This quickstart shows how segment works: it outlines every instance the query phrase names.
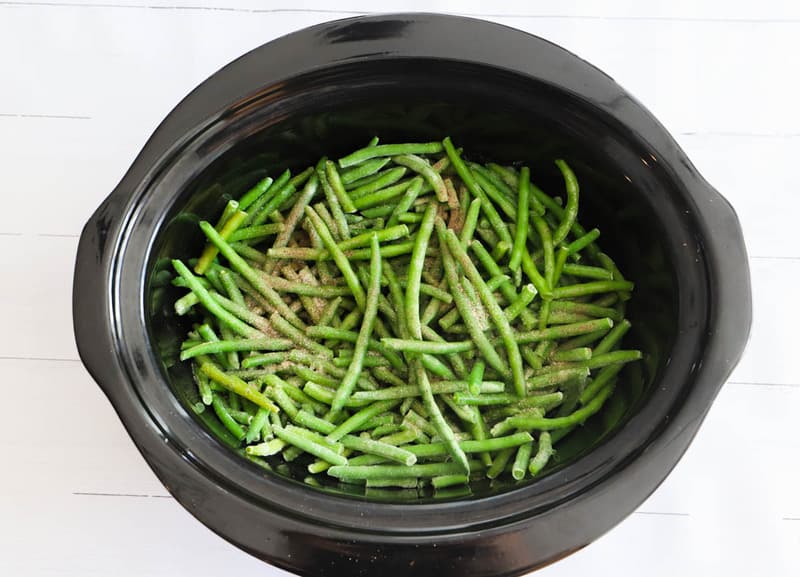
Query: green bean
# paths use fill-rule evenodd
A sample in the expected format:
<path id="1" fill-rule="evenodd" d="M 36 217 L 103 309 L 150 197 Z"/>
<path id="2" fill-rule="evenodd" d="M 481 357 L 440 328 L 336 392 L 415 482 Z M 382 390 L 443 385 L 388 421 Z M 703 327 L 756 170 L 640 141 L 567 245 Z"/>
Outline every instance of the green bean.
<path id="1" fill-rule="evenodd" d="M 412 426 L 427 434 L 432 436 L 438 433 L 437 432 L 436 428 L 425 418 L 420 415 L 412 409 L 409 409 L 404 418 L 403 421 L 404 426 Z M 446 448 L 443 448 L 444 453 L 446 454 Z"/>
<path id="2" fill-rule="evenodd" d="M 406 323 L 411 337 L 418 339 L 422 338 L 419 306 L 420 288 L 423 267 L 429 241 L 433 228 L 437 207 L 431 203 L 426 209 L 420 228 L 416 236 L 410 264 L 408 270 L 407 285 L 405 295 L 405 308 Z"/>
<path id="3" fill-rule="evenodd" d="M 571 338 L 560 342 L 557 348 L 562 351 L 585 346 L 593 344 L 607 334 L 609 329 L 606 328 Z"/>
<path id="4" fill-rule="evenodd" d="M 327 412 L 328 408 L 325 404 L 318 401 L 312 398 L 303 391 L 300 387 L 286 381 L 279 382 L 274 386 L 279 386 L 290 400 L 304 408 L 307 412 L 322 413 Z M 266 382 L 276 382 L 267 380 Z M 262 376 L 262 379 L 267 378 Z"/>
<path id="5" fill-rule="evenodd" d="M 289 322 L 297 328 L 305 328 L 305 325 L 281 298 L 279 294 L 265 283 L 258 272 L 249 266 L 213 228 L 207 221 L 201 221 L 200 227 L 209 239 L 228 260 L 232 268 L 248 281 L 269 303 L 278 312 Z"/>
<path id="6" fill-rule="evenodd" d="M 401 386 L 389 387 L 373 391 L 358 391 L 354 393 L 352 399 L 360 401 L 371 401 L 393 399 L 403 399 L 411 397 L 421 396 L 418 387 L 411 385 Z M 434 394 L 445 394 L 468 390 L 469 385 L 467 381 L 454 381 L 435 381 L 431 382 L 431 387 Z M 504 389 L 504 383 L 496 381 L 484 381 L 481 385 L 480 394 L 486 394 L 502 392 Z"/>
<path id="7" fill-rule="evenodd" d="M 391 338 L 382 338 L 381 342 L 392 349 L 399 351 L 412 353 L 442 355 L 450 355 L 455 353 L 464 352 L 472 349 L 474 345 L 471 341 L 448 342 L 441 342 Z"/>
<path id="8" fill-rule="evenodd" d="M 281 193 L 289 184 L 291 174 L 289 170 L 285 170 L 277 179 L 264 189 L 261 194 L 256 194 L 256 190 L 252 189 L 241 198 L 244 203 L 244 207 L 240 205 L 241 210 L 247 210 L 249 215 L 246 224 L 252 224 L 252 220 L 255 215 L 261 211 L 261 209 L 273 200 L 277 194 Z"/>
<path id="9" fill-rule="evenodd" d="M 292 325 L 292 324 L 277 313 L 273 313 L 269 319 L 271 324 L 276 330 L 298 346 L 305 348 L 325 358 L 332 358 L 333 352 L 322 344 L 318 343 L 307 337 L 305 333 Z"/>
<path id="10" fill-rule="evenodd" d="M 345 435 L 350 433 L 362 424 L 374 417 L 390 409 L 400 403 L 396 400 L 384 400 L 375 402 L 354 414 L 337 426 L 335 430 L 328 434 L 327 438 L 331 441 L 336 441 L 340 439 Z"/>
<path id="11" fill-rule="evenodd" d="M 245 439 L 246 433 L 239 423 L 232 417 L 228 409 L 218 395 L 214 395 L 211 405 L 220 421 L 231 434 L 240 442 Z"/>
<path id="12" fill-rule="evenodd" d="M 505 241 L 501 240 L 496 244 L 492 253 L 492 258 L 498 261 L 502 260 L 505 256 L 511 250 L 512 246 L 511 244 Z"/>
<path id="13" fill-rule="evenodd" d="M 211 405 L 213 398 L 213 393 L 210 386 L 208 378 L 205 374 L 201 373 L 197 364 L 193 363 L 192 366 L 192 373 L 198 386 L 198 391 L 200 394 L 202 403 L 207 406 Z"/>
<path id="14" fill-rule="evenodd" d="M 219 272 L 219 278 L 230 300 L 240 307 L 245 307 L 245 300 L 240 289 L 236 283 L 232 272 L 227 269 L 221 268 Z"/>
<path id="15" fill-rule="evenodd" d="M 307 183 L 315 171 L 314 167 L 308 167 L 303 171 L 296 175 L 289 180 L 289 184 L 295 188 L 302 186 Z"/>
<path id="16" fill-rule="evenodd" d="M 310 381 L 304 383 L 303 392 L 316 401 L 330 405 L 333 401 L 336 391 L 332 389 Z M 347 408 L 361 408 L 370 404 L 370 402 L 359 398 L 351 398 L 346 403 Z"/>
<path id="17" fill-rule="evenodd" d="M 533 284 L 527 284 L 522 287 L 518 296 L 503 312 L 510 323 L 517 318 L 531 303 L 538 293 Z"/>
<path id="18" fill-rule="evenodd" d="M 487 167 L 477 165 L 477 170 L 487 179 L 502 193 L 509 199 L 513 201 L 516 197 L 515 191 L 519 188 L 518 177 L 515 181 L 515 185 L 511 185 L 503 179 L 487 165 Z M 544 207 L 539 210 L 536 206 L 531 206 L 531 210 L 536 210 L 539 215 L 544 214 Z"/>
<path id="19" fill-rule="evenodd" d="M 199 370 L 207 376 L 213 381 L 221 385 L 226 389 L 247 399 L 259 406 L 270 411 L 275 412 L 279 409 L 264 395 L 253 384 L 245 382 L 237 377 L 227 374 L 211 363 L 209 362 L 203 362 Z"/>
<path id="20" fill-rule="evenodd" d="M 452 256 L 444 240 L 445 235 L 443 222 L 438 221 L 437 231 L 442 249 L 443 262 L 445 273 L 456 307 L 465 323 L 474 344 L 478 349 L 487 363 L 502 374 L 507 374 L 508 370 L 505 364 L 489 340 L 479 323 L 472 307 L 466 295 L 460 288 L 459 276 Z"/>
<path id="21" fill-rule="evenodd" d="M 492 428 L 492 434 L 501 434 L 509 428 L 514 428 L 522 430 L 533 430 L 535 429 L 544 431 L 563 428 L 583 423 L 591 416 L 600 410 L 607 399 L 614 390 L 613 384 L 603 389 L 590 401 L 580 409 L 575 411 L 568 416 L 552 418 L 519 416 L 520 417 L 510 417 L 501 423 Z M 507 425 L 500 427 L 504 422 Z"/>
<path id="22" fill-rule="evenodd" d="M 469 476 L 462 474 L 454 474 L 450 475 L 444 475 L 433 477 L 431 481 L 432 486 L 436 489 L 440 489 L 460 485 L 467 484 L 469 481 Z"/>
<path id="23" fill-rule="evenodd" d="M 174 308 L 176 315 L 182 316 L 189 312 L 193 306 L 197 304 L 199 300 L 197 296 L 194 292 L 189 292 L 182 297 L 175 301 Z"/>
<path id="24" fill-rule="evenodd" d="M 330 232 L 333 238 L 338 242 L 348 238 L 347 230 L 350 228 L 346 221 L 346 216 L 340 209 L 336 219 L 331 212 L 332 206 L 330 211 L 327 204 L 321 202 L 313 205 L 313 207 Z M 323 186 L 327 203 L 330 194 L 330 198 L 336 198 L 331 191 Z M 340 224 L 345 227 L 344 232 L 340 230 Z M 323 174 L 323 179 L 325 178 Z"/>
<path id="25" fill-rule="evenodd" d="M 380 442 L 394 446 L 405 445 L 418 439 L 421 433 L 417 430 L 399 425 L 388 425 L 374 429 L 374 434 L 380 438 Z"/>
<path id="26" fill-rule="evenodd" d="M 348 213 L 353 213 L 357 211 L 353 204 L 351 199 L 346 190 L 334 163 L 331 161 L 326 161 L 325 166 L 325 171 L 328 184 L 332 189 L 339 203 L 344 211 Z"/>
<path id="27" fill-rule="evenodd" d="M 287 475 L 288 473 L 288 467 L 286 467 L 286 463 L 289 463 L 293 461 L 305 452 L 303 450 L 295 446 L 288 446 L 282 451 L 282 457 L 285 462 L 283 465 L 287 468 Z"/>
<path id="28" fill-rule="evenodd" d="M 564 266 L 569 255 L 569 252 L 567 248 L 563 246 L 561 246 L 556 254 L 554 268 L 552 286 L 558 286 L 561 278 Z"/>
<path id="29" fill-rule="evenodd" d="M 320 180 L 315 176 L 311 176 L 299 196 L 294 203 L 287 217 L 281 225 L 281 229 L 275 239 L 272 245 L 273 249 L 286 246 L 304 215 L 305 208 L 312 200 L 317 193 Z M 269 258 L 265 260 L 264 267 L 265 272 L 271 273 L 276 265 L 275 260 Z"/>
<path id="30" fill-rule="evenodd" d="M 234 351 L 270 350 L 271 351 L 285 351 L 292 347 L 292 341 L 287 339 L 265 338 L 256 338 L 254 339 L 246 339 L 209 342 L 204 343 L 194 346 L 182 351 L 180 355 L 180 360 L 186 360 L 201 355 L 213 354 Z"/>
<path id="31" fill-rule="evenodd" d="M 258 207 L 261 200 L 267 198 L 267 194 L 254 204 L 249 213 L 250 216 L 245 220 L 245 224 L 249 226 L 254 226 L 262 224 L 285 202 L 294 194 L 296 189 L 293 183 L 289 180 L 286 184 L 280 187 L 276 186 L 277 182 L 271 188 L 270 192 L 274 191 L 274 195 Z"/>
<path id="32" fill-rule="evenodd" d="M 453 231 L 443 231 L 444 240 L 454 257 L 458 261 L 467 277 L 471 280 L 497 328 L 507 352 L 511 371 L 512 380 L 518 395 L 523 397 L 527 392 L 524 379 L 521 356 L 515 336 L 505 315 L 472 261 L 464 250 Z"/>
<path id="33" fill-rule="evenodd" d="M 378 157 L 393 156 L 408 154 L 435 154 L 442 151 L 442 144 L 438 142 L 430 142 L 428 143 L 416 143 L 396 144 L 380 145 L 364 148 L 354 152 L 342 158 L 338 161 L 340 167 L 345 168 L 359 164 L 367 160 Z"/>
<path id="34" fill-rule="evenodd" d="M 253 418 L 247 431 L 245 438 L 245 443 L 248 444 L 254 443 L 258 439 L 262 432 L 264 424 L 268 422 L 269 412 L 265 409 L 259 408 L 256 414 Z"/>
<path id="35" fill-rule="evenodd" d="M 605 330 L 614 326 L 613 321 L 609 318 L 603 318 L 594 320 L 568 324 L 543 329 L 517 333 L 516 338 L 519 345 L 550 340 L 559 339 L 590 333 L 601 330 Z"/>
<path id="36" fill-rule="evenodd" d="M 401 182 L 392 186 L 387 187 L 366 195 L 355 198 L 353 202 L 357 209 L 361 210 L 364 215 L 364 209 L 366 209 L 380 205 L 386 205 L 390 209 L 385 216 L 389 216 L 393 212 L 394 208 L 388 203 L 397 197 L 403 195 L 411 185 L 413 180 Z"/>
<path id="37" fill-rule="evenodd" d="M 447 304 L 452 303 L 453 299 L 451 294 L 435 286 L 423 282 L 420 284 L 419 289 L 420 294 L 429 296 L 441 301 Z"/>
<path id="38" fill-rule="evenodd" d="M 257 445 L 252 445 L 245 448 L 245 451 L 248 455 L 265 457 L 275 455 L 284 449 L 288 444 L 281 439 L 275 438 Z"/>
<path id="39" fill-rule="evenodd" d="M 624 320 L 613 327 L 601 341 L 594 347 L 593 355 L 601 355 L 612 350 L 614 346 L 618 343 L 629 330 L 631 326 L 630 321 Z"/>
<path id="40" fill-rule="evenodd" d="M 365 306 L 366 296 L 357 276 L 344 253 L 336 244 L 328 229 L 314 210 L 310 207 L 306 207 L 305 211 L 307 216 L 316 230 L 334 261 L 342 273 L 358 305 L 359 309 L 363 310 Z"/>
<path id="41" fill-rule="evenodd" d="M 306 282 L 294 282 L 281 277 L 269 275 L 263 272 L 260 272 L 262 280 L 275 291 L 281 293 L 293 293 L 301 296 L 318 297 L 327 299 L 342 296 L 350 296 L 351 292 L 347 286 L 326 286 L 312 285 Z"/>
<path id="42" fill-rule="evenodd" d="M 470 465 L 463 450 L 461 449 L 449 424 L 445 421 L 433 395 L 431 385 L 426 371 L 419 358 L 412 358 L 411 363 L 412 373 L 420 390 L 424 406 L 428 413 L 431 420 L 439 435 L 447 447 L 450 455 L 463 471 L 469 474 L 470 470 Z"/>
<path id="43" fill-rule="evenodd" d="M 532 451 L 533 443 L 529 442 L 519 446 L 512 468 L 512 475 L 515 480 L 522 480 L 527 472 Z"/>
<path id="44" fill-rule="evenodd" d="M 411 154 L 406 154 L 393 157 L 393 161 L 397 164 L 407 167 L 422 176 L 434 190 L 437 200 L 443 203 L 448 201 L 448 194 L 441 176 L 433 169 L 428 161 L 418 156 Z"/>
<path id="45" fill-rule="evenodd" d="M 475 396 L 480 394 L 485 368 L 485 364 L 482 360 L 478 360 L 473 365 L 468 378 L 468 390 L 471 395 Z M 458 397 L 456 397 L 456 401 L 459 402 Z"/>
<path id="46" fill-rule="evenodd" d="M 286 392 L 284 386 L 289 386 L 287 383 L 275 375 L 269 375 L 264 379 L 270 387 L 267 392 L 271 398 L 275 401 L 278 406 L 289 418 L 293 419 L 299 410 L 296 404 Z"/>
<path id="47" fill-rule="evenodd" d="M 641 351 L 635 350 L 617 350 L 612 352 L 597 354 L 596 349 L 600 347 L 597 345 L 591 359 L 581 361 L 578 365 L 592 369 L 604 367 L 611 364 L 632 362 L 641 359 L 642 355 Z"/>
<path id="48" fill-rule="evenodd" d="M 472 240 L 477 224 L 481 207 L 481 202 L 480 198 L 475 198 L 470 202 L 459 238 L 461 243 L 465 248 L 469 246 Z"/>
<path id="49" fill-rule="evenodd" d="M 346 218 L 344 209 L 340 203 L 336 193 L 328 180 L 325 170 L 325 158 L 321 159 L 316 168 L 316 172 L 324 193 L 327 205 L 330 209 L 330 213 L 332 222 L 326 218 L 326 205 L 320 203 L 317 207 L 317 211 L 321 218 L 326 222 L 326 226 L 332 231 L 338 231 L 339 240 L 349 239 L 351 235 L 349 229 L 349 225 Z M 352 206 L 352 202 L 347 195 L 349 205 Z"/>
<path id="50" fill-rule="evenodd" d="M 452 366 L 455 373 L 461 378 L 466 378 L 468 373 L 467 372 L 464 360 L 460 354 L 452 354 L 448 356 L 448 360 Z M 432 341 L 443 343 L 447 341 L 434 330 L 431 327 L 423 325 L 422 329 L 423 337 Z"/>
<path id="51" fill-rule="evenodd" d="M 283 441 L 332 464 L 342 466 L 347 464 L 348 460 L 327 447 L 311 440 L 286 427 L 274 429 L 276 436 Z"/>
<path id="52" fill-rule="evenodd" d="M 594 242 L 600 235 L 600 231 L 595 228 L 575 240 L 567 245 L 566 248 L 569 254 L 572 255 L 576 254 Z"/>
<path id="53" fill-rule="evenodd" d="M 261 332 L 253 328 L 234 316 L 219 305 L 211 296 L 207 290 L 192 273 L 181 261 L 176 259 L 172 261 L 173 266 L 178 274 L 184 279 L 192 291 L 207 310 L 235 332 L 247 338 L 259 338 L 263 336 Z"/>
<path id="54" fill-rule="evenodd" d="M 484 269 L 494 278 L 501 278 L 502 272 L 499 266 L 479 241 L 473 241 L 470 247 L 477 257 Z M 501 293 L 508 301 L 513 303 L 519 297 L 510 282 L 506 282 L 499 285 L 499 289 Z M 536 320 L 528 309 L 523 309 L 520 314 L 523 324 L 527 327 L 533 326 Z"/>
<path id="55" fill-rule="evenodd" d="M 346 453 L 351 453 L 347 451 L 342 443 L 338 442 L 330 442 L 322 435 L 315 431 L 297 425 L 287 424 L 284 428 L 291 432 L 320 445 L 334 452 L 338 455 L 346 457 Z"/>
<path id="56" fill-rule="evenodd" d="M 345 480 L 374 479 L 384 478 L 388 479 L 402 478 L 435 477 L 456 474 L 463 474 L 464 468 L 458 463 L 450 462 L 448 463 L 436 463 L 416 464 L 411 466 L 391 465 L 351 466 L 334 466 L 327 470 L 329 475 Z M 468 466 L 479 470 L 481 466 L 479 461 L 468 461 Z"/>
<path id="57" fill-rule="evenodd" d="M 486 194 L 477 183 L 472 173 L 453 146 L 449 136 L 443 140 L 444 148 L 456 171 L 472 195 L 481 200 L 481 210 L 486 214 L 488 219 L 498 236 L 510 246 L 513 242 L 507 226 L 489 200 Z"/>
<path id="58" fill-rule="evenodd" d="M 506 215 L 511 221 L 516 221 L 518 217 L 518 210 L 512 200 L 513 197 L 505 194 L 495 186 L 494 181 L 486 176 L 483 168 L 476 164 L 471 164 L 470 167 L 477 183 L 483 191 Z"/>
<path id="59" fill-rule="evenodd" d="M 561 312 L 579 314 L 599 318 L 607 317 L 612 319 L 615 323 L 619 323 L 623 321 L 623 315 L 612 307 L 603 307 L 588 303 L 580 303 L 569 301 L 553 301 L 551 305 L 551 313 L 557 313 Z"/>
<path id="60" fill-rule="evenodd" d="M 224 239 L 229 238 L 244 222 L 248 215 L 241 210 L 238 210 L 226 220 L 219 230 L 220 237 Z M 194 269 L 196 274 L 203 275 L 216 257 L 218 253 L 218 248 L 212 245 L 207 245 L 203 252 Z"/>
<path id="61" fill-rule="evenodd" d="M 364 359 L 364 367 L 370 369 L 378 367 L 383 368 L 391 366 L 391 363 L 378 354 L 371 354 L 370 351 Z M 353 356 L 351 353 L 347 355 L 341 355 L 333 359 L 333 364 L 337 367 L 347 368 Z"/>
<path id="62" fill-rule="evenodd" d="M 597 393 L 613 380 L 625 365 L 624 363 L 618 363 L 609 365 L 601 369 L 594 379 L 581 393 L 578 400 L 581 405 L 585 405 L 591 401 L 597 394 Z"/>
<path id="63" fill-rule="evenodd" d="M 240 256 L 254 263 L 263 263 L 265 260 L 265 255 L 260 251 L 246 244 L 239 242 L 230 244 L 231 248 Z"/>
<path id="64" fill-rule="evenodd" d="M 273 223 L 256 226 L 252 226 L 239 229 L 232 233 L 228 239 L 231 242 L 236 242 L 245 240 L 258 239 L 282 232 L 284 229 L 284 223 Z"/>
<path id="65" fill-rule="evenodd" d="M 522 259 L 521 261 L 522 269 L 544 300 L 550 300 L 554 298 L 554 293 L 551 289 L 547 281 L 538 270 L 526 246 L 522 248 Z"/>
<path id="66" fill-rule="evenodd" d="M 374 192 L 399 181 L 407 174 L 408 169 L 404 167 L 400 167 L 394 166 L 381 171 L 353 182 L 347 187 L 351 198 L 356 198 Z"/>
<path id="67" fill-rule="evenodd" d="M 343 301 L 342 297 L 337 297 L 329 301 L 322 313 L 318 322 L 318 325 L 323 326 L 329 326 L 336 316 L 337 312 Z"/>
<path id="68" fill-rule="evenodd" d="M 577 216 L 578 208 L 579 185 L 576 176 L 564 160 L 558 160 L 554 161 L 561 172 L 565 182 L 566 187 L 567 201 L 564 210 L 564 214 L 560 224 L 553 234 L 553 242 L 556 246 L 563 241 L 572 228 Z"/>
<path id="69" fill-rule="evenodd" d="M 273 182 L 272 177 L 265 177 L 257 183 L 240 198 L 238 202 L 238 208 L 243 211 L 245 211 L 262 195 L 268 191 Z"/>
<path id="70" fill-rule="evenodd" d="M 246 323 L 254 327 L 263 333 L 267 334 L 271 334 L 272 330 L 269 321 L 253 311 L 246 305 L 241 305 L 215 292 L 210 292 L 210 297 L 225 310 Z M 255 338 L 263 337 L 265 334 L 260 334 Z M 246 281 L 242 281 L 242 285 L 246 285 Z"/>
<path id="71" fill-rule="evenodd" d="M 397 447 L 380 441 L 358 437 L 351 435 L 346 435 L 341 439 L 341 443 L 347 448 L 367 454 L 375 455 L 407 466 L 414 465 L 417 461 L 417 456 L 403 448 Z"/>
<path id="72" fill-rule="evenodd" d="M 424 368 L 440 378 L 451 380 L 455 379 L 455 376 L 449 366 L 435 356 L 424 353 L 419 357 Z"/>
<path id="73" fill-rule="evenodd" d="M 590 266 L 567 263 L 563 265 L 563 272 L 572 276 L 590 278 L 605 280 L 612 280 L 612 273 L 603 268 Z"/>
<path id="74" fill-rule="evenodd" d="M 338 340 L 353 343 L 357 342 L 358 334 L 357 332 L 330 327 L 318 326 L 312 326 L 307 329 L 306 334 L 310 337 L 320 339 L 327 339 Z M 394 368 L 401 370 L 405 368 L 405 364 L 401 357 L 382 343 L 374 339 L 370 339 L 369 344 L 369 349 L 377 352 L 386 358 Z"/>
<path id="75" fill-rule="evenodd" d="M 340 174 L 342 184 L 349 185 L 359 180 L 373 175 L 378 172 L 391 161 L 391 158 L 386 157 L 384 158 L 377 158 L 373 160 L 364 162 L 361 164 Z"/>
<path id="76" fill-rule="evenodd" d="M 460 392 L 456 392 L 454 396 L 455 402 L 466 405 L 477 406 L 483 406 L 506 405 L 515 403 L 519 401 L 520 397 L 513 394 L 501 393 L 497 394 L 475 395 L 471 393 Z"/>
<path id="77" fill-rule="evenodd" d="M 584 361 L 592 358 L 592 349 L 587 347 L 580 347 L 576 348 L 563 351 L 556 351 L 551 355 L 551 359 L 556 362 L 561 362 Z"/>
<path id="78" fill-rule="evenodd" d="M 264 195 L 260 198 L 251 206 L 248 217 L 245 221 L 245 225 L 250 226 L 256 226 L 264 223 L 296 190 L 294 185 L 287 178 L 284 184 L 280 185 L 279 182 L 284 179 L 284 175 L 289 175 L 287 170 L 270 188 L 269 193 Z"/>
<path id="79" fill-rule="evenodd" d="M 546 465 L 553 453 L 551 434 L 547 431 L 542 431 L 539 436 L 537 446 L 537 451 L 534 457 L 530 460 L 528 468 L 529 471 L 532 476 L 536 476 Z"/>
<path id="80" fill-rule="evenodd" d="M 501 166 L 495 163 L 488 163 L 487 165 L 491 171 L 492 171 L 496 174 L 512 189 L 518 188 L 518 176 L 514 169 Z"/>
<path id="81" fill-rule="evenodd" d="M 440 398 L 462 422 L 469 426 L 476 424 L 477 420 L 477 412 L 473 406 L 463 405 L 455 402 L 452 396 L 448 395 L 441 395 Z"/>
<path id="82" fill-rule="evenodd" d="M 423 215 L 418 213 L 409 213 L 405 212 L 398 215 L 396 217 L 397 222 L 408 224 L 417 224 L 421 222 L 423 218 Z M 397 206 L 400 206 L 399 202 Z M 410 190 L 411 188 L 407 189 Z"/>
<path id="83" fill-rule="evenodd" d="M 353 357 L 347 371 L 340 384 L 332 404 L 332 412 L 336 413 L 344 408 L 345 401 L 350 396 L 363 368 L 363 361 L 366 354 L 376 317 L 378 304 L 378 297 L 380 293 L 380 283 L 382 272 L 382 264 L 379 250 L 380 246 L 376 235 L 373 235 L 371 249 L 373 254 L 370 265 L 370 285 L 367 293 L 365 310 L 362 322 L 355 345 Z"/>
<path id="84" fill-rule="evenodd" d="M 528 167 L 523 167 L 520 172 L 520 181 L 518 193 L 518 200 L 516 226 L 514 240 L 509 262 L 509 268 L 514 271 L 519 269 L 521 262 L 523 249 L 527 241 L 528 231 L 528 221 L 530 213 L 529 207 L 530 189 L 530 173 Z"/>
<path id="85" fill-rule="evenodd" d="M 495 479 L 504 471 L 509 460 L 516 452 L 516 447 L 510 447 L 501 450 L 494 458 L 491 466 L 487 471 L 486 476 L 490 479 Z"/>
<path id="86" fill-rule="evenodd" d="M 199 346 L 211 347 L 211 350 L 205 353 L 201 352 L 200 354 L 213 354 L 220 364 L 227 368 L 234 368 L 229 365 L 227 358 L 221 351 L 214 350 L 220 341 L 220 339 L 207 322 L 197 327 L 197 332 L 203 341 L 194 345 L 185 346 L 186 342 L 182 343 L 181 356 L 188 350 L 194 347 Z"/>
<path id="87" fill-rule="evenodd" d="M 476 228 L 477 235 L 490 247 L 495 247 L 500 241 L 500 240 L 496 233 L 491 228 L 487 228 L 481 220 Z M 486 224 L 488 225 L 488 221 Z"/>
<path id="88" fill-rule="evenodd" d="M 393 213 L 394 207 L 390 204 L 386 204 L 382 206 L 378 206 L 370 208 L 363 209 L 359 212 L 366 218 L 381 218 L 388 217 Z"/>
<path id="89" fill-rule="evenodd" d="M 542 244 L 544 263 L 544 277 L 548 287 L 552 289 L 554 285 L 555 261 L 554 244 L 549 227 L 543 218 L 535 214 L 531 217 Z"/>
<path id="90" fill-rule="evenodd" d="M 533 409 L 547 411 L 559 406 L 563 402 L 564 394 L 560 391 L 542 394 L 532 394 L 511 404 L 499 405 L 494 408 L 487 411 L 486 416 L 491 420 L 501 420 L 509 416 L 524 414 L 529 414 Z"/>
<path id="91" fill-rule="evenodd" d="M 551 387 L 568 381 L 577 377 L 586 377 L 589 373 L 589 368 L 581 365 L 576 367 L 570 367 L 562 368 L 540 375 L 528 379 L 527 386 L 532 390 Z"/>

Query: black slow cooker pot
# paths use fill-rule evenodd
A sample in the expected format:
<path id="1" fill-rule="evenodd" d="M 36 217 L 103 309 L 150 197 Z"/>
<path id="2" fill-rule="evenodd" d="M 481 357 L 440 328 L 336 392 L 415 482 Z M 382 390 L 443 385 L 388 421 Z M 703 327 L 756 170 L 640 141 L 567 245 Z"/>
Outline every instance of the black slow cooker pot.
<path id="1" fill-rule="evenodd" d="M 242 549 L 277 566 L 304 575 L 472 575 L 518 575 L 558 559 L 591 542 L 630 514 L 666 477 L 690 443 L 721 386 L 743 352 L 751 319 L 749 272 L 740 226 L 730 205 L 698 173 L 665 129 L 610 77 L 564 49 L 526 33 L 478 20 L 432 14 L 400 14 L 352 18 L 311 27 L 261 46 L 212 75 L 173 110 L 148 141 L 121 182 L 89 220 L 80 239 L 74 282 L 74 325 L 80 357 L 111 402 L 141 453 L 173 496 L 205 525 Z M 581 220 L 603 230 L 603 245 L 638 288 L 628 310 L 635 327 L 627 343 L 646 352 L 645 361 L 625 374 L 620 403 L 588 422 L 548 474 L 532 482 L 476 487 L 470 496 L 454 499 L 368 499 L 333 486 L 316 489 L 254 465 L 229 449 L 209 413 L 197 416 L 191 409 L 195 394 L 187 369 L 176 361 L 176 344 L 185 326 L 170 313 L 176 291 L 164 279 L 170 258 L 197 255 L 203 240 L 196 221 L 218 214 L 225 201 L 280 167 L 303 167 L 325 153 L 332 157 L 362 145 L 375 133 L 386 141 L 439 139 L 448 134 L 468 151 L 502 162 L 524 161 L 534 167 L 534 179 L 545 188 L 559 185 L 551 159 L 564 156 L 574 166 L 582 184 Z"/>

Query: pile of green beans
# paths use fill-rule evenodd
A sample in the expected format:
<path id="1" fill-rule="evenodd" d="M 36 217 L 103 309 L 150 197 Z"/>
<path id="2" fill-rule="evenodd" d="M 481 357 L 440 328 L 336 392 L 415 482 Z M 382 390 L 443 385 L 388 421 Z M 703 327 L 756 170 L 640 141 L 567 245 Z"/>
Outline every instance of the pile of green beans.
<path id="1" fill-rule="evenodd" d="M 309 472 L 305 482 L 318 486 L 324 476 L 367 487 L 444 488 L 508 474 L 517 480 L 543 472 L 562 439 L 600 410 L 613 393 L 621 367 L 642 357 L 639 351 L 619 348 L 630 325 L 624 311 L 634 287 L 597 245 L 599 230 L 585 230 L 578 222 L 579 183 L 565 161 L 554 161 L 564 179 L 564 195 L 550 196 L 533 184 L 529 168 L 469 162 L 447 137 L 442 142 L 379 144 L 376 137 L 365 147 L 335 161 L 325 159 L 294 176 L 289 171 L 260 181 L 238 200 L 230 199 L 217 223 L 199 223 L 208 243 L 197 260 L 174 260 L 174 284 L 189 291 L 174 303 L 177 315 L 189 315 L 194 324 L 181 348 L 180 360 L 190 362 L 199 397 L 195 411 L 212 410 L 246 456 L 274 469 L 295 460 Z"/>

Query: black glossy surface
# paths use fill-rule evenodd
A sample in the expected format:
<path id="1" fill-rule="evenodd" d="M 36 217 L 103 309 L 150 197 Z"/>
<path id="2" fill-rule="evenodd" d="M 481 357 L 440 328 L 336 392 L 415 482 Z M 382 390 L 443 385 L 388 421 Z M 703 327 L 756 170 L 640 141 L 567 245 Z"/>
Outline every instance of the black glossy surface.
<path id="1" fill-rule="evenodd" d="M 411 566 L 417 575 L 516 575 L 556 559 L 592 541 L 635 509 L 662 481 L 686 449 L 720 387 L 743 351 L 750 323 L 749 273 L 740 227 L 728 203 L 702 179 L 663 128 L 610 78 L 571 54 L 537 37 L 477 20 L 431 15 L 391 15 L 344 20 L 307 29 L 258 48 L 215 74 L 189 96 L 164 120 L 122 181 L 88 223 L 81 238 L 74 287 L 75 332 L 82 360 L 109 397 L 143 456 L 177 499 L 206 525 L 252 554 L 295 572 L 312 575 L 404 574 Z M 557 191 L 551 159 L 563 155 L 575 166 L 582 183 L 581 221 L 603 223 L 603 244 L 638 287 L 629 315 L 639 328 L 629 339 L 649 353 L 640 373 L 629 371 L 625 393 L 634 408 L 589 452 L 580 440 L 573 442 L 576 455 L 539 480 L 516 487 L 479 488 L 471 498 L 441 502 L 397 503 L 372 501 L 314 490 L 249 464 L 216 440 L 187 408 L 192 394 L 185 368 L 172 364 L 169 288 L 150 281 L 167 256 L 195 254 L 201 241 L 193 222 L 216 212 L 223 202 L 218 191 L 244 188 L 273 166 L 303 165 L 322 154 L 352 149 L 377 132 L 385 139 L 437 139 L 448 133 L 468 150 L 502 161 L 529 161 L 538 184 Z M 589 426 L 600 432 L 614 421 L 608 411 Z"/>

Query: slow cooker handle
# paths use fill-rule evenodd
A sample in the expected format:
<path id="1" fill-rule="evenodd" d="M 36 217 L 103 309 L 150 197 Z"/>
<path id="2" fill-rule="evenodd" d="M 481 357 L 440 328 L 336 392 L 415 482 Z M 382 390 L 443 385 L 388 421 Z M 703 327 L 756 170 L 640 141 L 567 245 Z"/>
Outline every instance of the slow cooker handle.
<path id="1" fill-rule="evenodd" d="M 718 391 L 740 359 L 748 342 L 752 320 L 752 301 L 749 262 L 741 224 L 737 214 L 731 203 L 693 168 L 694 172 L 704 189 L 705 194 L 695 194 L 699 209 L 705 219 L 704 249 L 716 257 L 708 260 L 714 264 L 709 271 L 712 295 L 711 304 L 711 314 L 716 320 L 710 324 L 716 328 L 710 336 L 713 344 L 706 357 L 707 368 L 715 372 Z"/>
<path id="2" fill-rule="evenodd" d="M 72 307 L 73 311 L 73 327 L 78 353 L 84 365 L 94 379 L 106 393 L 117 383 L 122 382 L 123 375 L 113 338 L 114 333 L 113 312 L 111 308 L 111 269 L 113 265 L 114 243 L 121 213 L 122 196 L 117 188 L 98 208 L 84 227 L 79 240 L 73 283 Z"/>

